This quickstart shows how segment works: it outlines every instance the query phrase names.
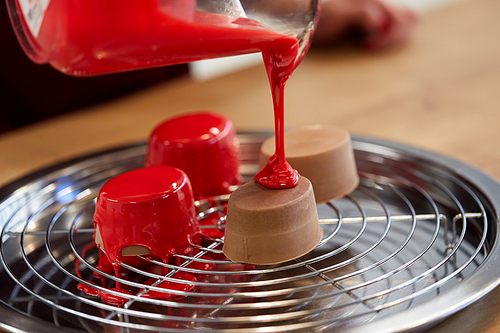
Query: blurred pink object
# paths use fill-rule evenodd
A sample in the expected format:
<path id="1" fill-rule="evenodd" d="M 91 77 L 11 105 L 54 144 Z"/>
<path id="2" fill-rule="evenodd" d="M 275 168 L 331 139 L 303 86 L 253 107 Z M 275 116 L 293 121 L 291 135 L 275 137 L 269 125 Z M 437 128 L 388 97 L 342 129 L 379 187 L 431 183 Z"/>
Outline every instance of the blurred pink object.
<path id="1" fill-rule="evenodd" d="M 339 40 L 352 29 L 356 29 L 364 35 L 361 46 L 369 50 L 381 50 L 403 44 L 409 39 L 415 28 L 419 16 L 415 11 L 405 7 L 387 3 L 380 0 L 324 0 L 320 20 L 314 37 L 314 41 L 319 44 L 325 45 L 334 43 Z"/>

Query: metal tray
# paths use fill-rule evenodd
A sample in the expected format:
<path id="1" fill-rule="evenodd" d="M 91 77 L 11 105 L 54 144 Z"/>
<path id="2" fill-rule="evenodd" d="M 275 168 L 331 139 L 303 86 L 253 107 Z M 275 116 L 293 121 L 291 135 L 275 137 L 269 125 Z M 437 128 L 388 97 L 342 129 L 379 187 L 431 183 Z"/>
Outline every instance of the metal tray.
<path id="1" fill-rule="evenodd" d="M 167 276 L 157 275 L 149 269 L 130 267 L 130 277 L 120 281 L 136 293 L 123 307 L 105 303 L 99 297 L 85 295 L 77 289 L 77 285 L 93 279 L 99 254 L 93 243 L 92 217 L 95 198 L 104 182 L 116 175 L 143 165 L 146 147 L 143 143 L 87 156 L 38 172 L 0 189 L 1 262 L 0 271 L 0 328 L 13 332 L 75 332 L 176 332 L 195 331 L 278 332 L 282 331 L 321 332 L 383 332 L 424 330 L 480 298 L 499 283 L 500 271 L 498 241 L 498 220 L 500 183 L 469 165 L 439 155 L 398 144 L 363 138 L 353 138 L 361 184 L 350 196 L 318 206 L 325 238 L 314 251 L 304 257 L 280 265 L 252 267 L 226 262 L 221 255 L 221 239 L 206 239 L 194 257 L 176 256 Z M 149 299 L 141 296 L 142 281 L 150 277 L 180 282 L 171 276 L 179 270 L 197 276 L 195 290 L 175 292 L 179 296 L 168 300 Z M 256 171 L 260 144 L 269 135 L 240 134 L 244 179 L 249 180 Z M 199 202 L 200 220 L 210 213 L 219 215 L 225 199 Z M 213 271 L 198 270 L 201 264 L 213 265 Z M 113 286 L 115 276 L 109 275 L 106 279 L 109 286 Z"/>

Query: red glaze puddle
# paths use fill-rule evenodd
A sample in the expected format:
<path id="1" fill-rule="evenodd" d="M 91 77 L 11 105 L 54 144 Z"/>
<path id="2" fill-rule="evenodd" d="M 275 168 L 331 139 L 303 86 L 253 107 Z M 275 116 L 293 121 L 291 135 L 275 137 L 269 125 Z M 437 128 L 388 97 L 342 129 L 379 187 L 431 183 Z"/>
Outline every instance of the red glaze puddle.
<path id="1" fill-rule="evenodd" d="M 181 291 L 192 291 L 196 289 L 196 286 L 188 283 L 180 283 L 168 281 L 163 281 L 158 284 L 154 287 L 165 289 L 165 292 L 162 292 L 154 290 L 150 290 L 145 293 L 141 297 L 157 299 L 162 300 L 169 300 L 173 301 L 182 299 L 184 296 L 176 294 L 171 293 L 167 292 L 172 290 Z M 171 277 L 173 278 L 181 280 L 188 282 L 198 282 L 197 278 L 192 274 L 184 272 L 177 272 Z M 158 279 L 152 278 L 144 282 L 145 285 L 150 286 L 157 283 Z M 142 289 L 138 294 L 142 294 Z"/>
<path id="2" fill-rule="evenodd" d="M 200 220 L 199 219 L 199 224 L 201 228 L 201 232 L 205 237 L 213 239 L 221 239 L 224 235 L 224 228 L 225 222 L 219 224 L 219 220 L 221 219 L 221 214 L 226 215 L 227 209 L 227 204 L 223 204 L 222 206 L 221 212 L 214 212 Z M 203 228 L 204 225 L 210 228 Z M 218 227 L 221 226 L 221 228 Z"/>
<path id="3" fill-rule="evenodd" d="M 202 273 L 193 274 L 180 271 L 174 274 L 172 278 L 186 281 L 186 283 L 178 282 L 164 281 L 154 287 L 165 289 L 165 292 L 151 290 L 142 295 L 142 290 L 134 290 L 134 288 L 127 285 L 123 285 L 117 282 L 115 287 L 106 287 L 111 281 L 99 272 L 94 271 L 93 275 L 101 284 L 107 290 L 113 290 L 124 294 L 124 298 L 96 288 L 97 284 L 91 281 L 86 281 L 86 283 L 80 283 L 76 286 L 79 290 L 90 296 L 96 296 L 102 299 L 106 303 L 122 307 L 129 299 L 125 295 L 140 295 L 147 298 L 176 301 L 181 300 L 183 296 L 167 292 L 170 290 L 185 291 L 192 291 L 196 289 L 195 285 L 188 283 L 198 281 L 198 278 L 207 275 Z M 99 260 L 96 268 L 107 274 L 113 274 L 120 278 L 142 284 L 149 285 L 156 283 L 159 279 L 153 278 L 149 279 L 144 275 L 138 273 L 130 272 L 126 269 L 119 266 L 111 264 L 106 256 L 99 250 Z M 136 258 L 142 265 L 137 265 L 143 271 L 159 275 L 168 273 L 168 269 L 146 259 Z M 213 263 L 197 261 L 192 261 L 187 267 L 191 269 L 203 271 L 211 271 L 217 266 Z M 96 247 L 96 243 L 91 243 L 82 250 L 82 257 L 85 257 L 88 251 Z M 77 276 L 83 279 L 79 267 L 80 262 L 78 259 L 75 263 L 76 272 Z M 172 264 L 181 265 L 185 260 L 176 257 Z M 205 260 L 213 260 L 213 258 L 208 256 L 201 256 Z"/>
<path id="4" fill-rule="evenodd" d="M 121 297 L 117 295 L 112 294 L 106 291 L 101 290 L 84 283 L 79 283 L 77 287 L 78 289 L 88 295 L 100 297 L 103 301 L 109 304 L 121 307 L 130 300 L 126 297 Z M 106 288 L 109 290 L 115 291 L 121 293 L 125 295 L 133 295 L 129 291 L 118 287 L 114 288 Z M 93 284 L 92 281 L 88 283 Z"/>
<path id="5" fill-rule="evenodd" d="M 194 261 L 188 265 L 189 268 L 204 271 L 213 271 L 216 265 L 213 263 L 197 261 Z M 208 260 L 214 260 L 210 257 L 205 255 L 204 257 L 203 255 L 203 259 Z"/>

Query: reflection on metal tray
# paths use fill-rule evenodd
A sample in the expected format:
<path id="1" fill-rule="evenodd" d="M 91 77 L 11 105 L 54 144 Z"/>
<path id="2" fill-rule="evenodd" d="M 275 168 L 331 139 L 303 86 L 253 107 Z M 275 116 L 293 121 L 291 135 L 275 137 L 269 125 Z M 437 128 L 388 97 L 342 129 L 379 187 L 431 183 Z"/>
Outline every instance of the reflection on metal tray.
<path id="1" fill-rule="evenodd" d="M 227 262 L 221 254 L 222 239 L 206 239 L 191 258 L 177 255 L 166 276 L 157 275 L 149 269 L 133 268 L 127 278 L 119 281 L 135 294 L 122 307 L 104 303 L 100 298 L 86 295 L 77 289 L 78 283 L 94 280 L 99 251 L 92 245 L 94 200 L 104 182 L 117 174 L 143 166 L 146 144 L 130 146 L 86 157 L 45 170 L 0 189 L 0 221 L 2 228 L 0 280 L 3 284 L 0 293 L 0 328 L 11 331 L 163 332 L 207 331 L 245 331 L 369 332 L 425 329 L 481 297 L 499 283 L 498 242 L 498 216 L 500 185 L 490 177 L 467 165 L 435 154 L 391 143 L 355 138 L 353 144 L 362 184 L 351 195 L 318 207 L 325 238 L 314 251 L 301 258 L 275 266 L 250 267 Z M 150 277 L 178 282 L 174 275 L 180 270 L 197 276 L 196 289 L 189 291 L 174 291 L 179 297 L 162 300 L 141 297 L 142 282 Z M 266 136 L 255 134 L 241 134 L 242 172 L 247 181 L 255 174 L 260 144 Z M 200 203 L 199 209 L 217 211 L 222 201 Z M 199 270 L 200 264 L 211 264 L 213 271 Z M 108 274 L 108 285 L 113 286 L 116 278 Z"/>

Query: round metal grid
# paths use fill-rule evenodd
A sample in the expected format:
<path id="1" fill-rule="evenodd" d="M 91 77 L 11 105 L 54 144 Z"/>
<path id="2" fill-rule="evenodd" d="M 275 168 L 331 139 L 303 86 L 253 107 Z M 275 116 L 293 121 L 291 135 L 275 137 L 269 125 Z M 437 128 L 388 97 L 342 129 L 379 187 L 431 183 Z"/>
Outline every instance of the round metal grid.
<path id="1" fill-rule="evenodd" d="M 357 138 L 354 145 L 361 182 L 359 188 L 347 197 L 317 207 L 325 237 L 314 251 L 296 260 L 273 266 L 250 266 L 228 262 L 222 255 L 225 196 L 197 203 L 200 221 L 215 217 L 217 223 L 206 226 L 207 230 L 220 229 L 221 238 L 205 237 L 190 256 L 175 255 L 167 265 L 142 256 L 145 266 L 121 265 L 125 273 L 118 277 L 96 269 L 99 253 L 93 242 L 92 217 L 99 188 L 111 177 L 143 165 L 145 145 L 141 144 L 82 158 L 41 172 L 10 185 L 1 191 L 0 218 L 2 230 L 0 279 L 3 285 L 0 291 L 2 328 L 7 330 L 48 331 L 128 332 L 241 331 L 275 332 L 288 331 L 391 331 L 426 328 L 475 300 L 497 285 L 499 276 L 495 256 L 497 249 L 497 204 L 492 198 L 500 193 L 498 183 L 482 173 L 459 162 L 404 146 Z M 247 181 L 255 174 L 260 144 L 266 136 L 250 134 L 240 135 L 243 165 L 241 171 Z M 159 282 L 186 283 L 177 272 L 184 272 L 196 277 L 188 291 L 168 290 L 172 297 L 164 300 L 144 297 L 147 291 L 166 291 L 156 286 Z M 77 289 L 79 284 L 91 284 L 97 289 L 128 300 L 119 306 L 104 302 L 99 297 L 87 295 Z M 116 280 L 133 294 L 127 295 L 108 289 L 115 286 Z M 145 286 L 143 281 L 156 278 L 157 284 Z"/>

